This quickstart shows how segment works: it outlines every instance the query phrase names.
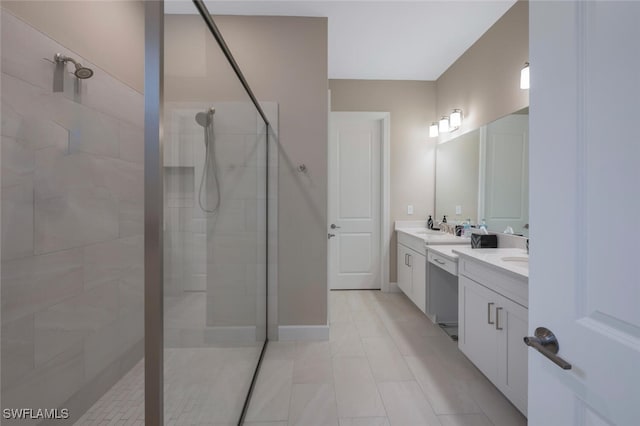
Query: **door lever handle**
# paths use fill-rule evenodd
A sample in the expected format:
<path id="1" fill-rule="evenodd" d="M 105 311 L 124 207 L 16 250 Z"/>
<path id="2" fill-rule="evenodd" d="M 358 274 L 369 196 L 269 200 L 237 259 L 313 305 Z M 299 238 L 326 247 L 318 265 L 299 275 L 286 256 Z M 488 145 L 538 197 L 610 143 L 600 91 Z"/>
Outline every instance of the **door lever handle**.
<path id="1" fill-rule="evenodd" d="M 337 229 L 341 228 L 341 227 L 334 224 L 331 224 L 330 227 L 332 229 Z"/>
<path id="2" fill-rule="evenodd" d="M 539 351 L 543 355 L 560 367 L 565 370 L 569 370 L 572 368 L 571 364 L 566 361 L 557 355 L 559 349 L 559 345 L 556 337 L 551 331 L 543 327 L 538 327 L 535 331 L 534 336 L 524 337 L 524 343 L 528 346 L 532 347 Z"/>
<path id="3" fill-rule="evenodd" d="M 328 233 L 328 239 L 332 239 L 330 238 L 335 237 L 335 234 Z"/>

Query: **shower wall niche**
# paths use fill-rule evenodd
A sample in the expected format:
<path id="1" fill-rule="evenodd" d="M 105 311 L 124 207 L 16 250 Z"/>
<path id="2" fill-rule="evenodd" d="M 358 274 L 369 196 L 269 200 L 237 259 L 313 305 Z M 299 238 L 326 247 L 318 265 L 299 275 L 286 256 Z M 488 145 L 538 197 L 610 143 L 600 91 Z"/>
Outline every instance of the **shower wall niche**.
<path id="1" fill-rule="evenodd" d="M 1 267 L 2 331 L 2 408 L 69 408 L 71 418 L 58 424 L 70 424 L 107 389 L 143 356 L 144 271 L 143 260 L 143 96 L 97 67 L 4 10 L 2 14 L 2 146 L 2 263 Z M 70 55 L 95 70 L 95 76 L 80 81 L 69 72 L 64 77 L 64 93 L 53 93 L 54 53 Z M 40 420 L 20 420 L 20 425 L 35 424 Z"/>
<path id="2" fill-rule="evenodd" d="M 266 129 L 254 106 L 248 101 L 223 102 L 165 102 L 166 135 L 164 155 L 165 175 L 165 346 L 171 348 L 239 345 L 254 345 L 265 338 L 266 290 L 267 196 L 275 209 L 275 182 L 271 183 L 272 189 L 267 190 L 267 167 L 277 168 L 276 144 L 270 144 L 268 164 Z M 205 208 L 213 210 L 220 196 L 219 210 L 208 214 L 200 207 L 198 199 L 206 155 L 204 128 L 195 121 L 196 114 L 215 108 L 210 155 L 213 155 L 203 187 L 203 203 Z M 265 102 L 260 104 L 272 123 L 272 135 L 277 134 L 278 110 L 276 103 Z M 215 178 L 219 181 L 220 195 L 216 191 Z"/>

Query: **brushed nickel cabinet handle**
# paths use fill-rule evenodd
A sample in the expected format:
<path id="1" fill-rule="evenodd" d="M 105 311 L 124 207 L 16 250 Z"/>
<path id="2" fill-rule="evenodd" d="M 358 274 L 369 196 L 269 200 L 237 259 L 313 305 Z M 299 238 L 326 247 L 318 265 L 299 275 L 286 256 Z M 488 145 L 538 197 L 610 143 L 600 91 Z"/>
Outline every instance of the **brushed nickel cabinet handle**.
<path id="1" fill-rule="evenodd" d="M 491 308 L 494 304 L 493 302 L 489 302 L 487 306 L 487 323 L 492 325 L 495 323 L 491 321 L 491 313 L 492 309 Z"/>
<path id="2" fill-rule="evenodd" d="M 440 260 L 436 258 L 433 258 L 433 260 L 437 263 L 441 265 L 445 265 L 445 262 Z"/>
<path id="3" fill-rule="evenodd" d="M 496 330 L 503 330 L 503 327 L 500 327 L 499 324 L 499 312 L 504 308 L 500 307 L 496 307 L 496 313 L 495 324 Z"/>

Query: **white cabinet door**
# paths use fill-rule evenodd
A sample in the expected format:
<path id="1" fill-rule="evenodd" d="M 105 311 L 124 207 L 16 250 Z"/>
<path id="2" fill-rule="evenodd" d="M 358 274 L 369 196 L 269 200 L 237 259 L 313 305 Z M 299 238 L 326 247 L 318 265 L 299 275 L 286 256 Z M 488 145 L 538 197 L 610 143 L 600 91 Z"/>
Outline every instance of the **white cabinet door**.
<path id="1" fill-rule="evenodd" d="M 408 261 L 409 249 L 399 244 L 397 250 L 398 254 L 397 259 L 397 280 L 399 288 L 409 297 L 411 298 L 412 290 L 412 275 L 410 267 L 408 265 Z"/>
<path id="2" fill-rule="evenodd" d="M 496 382 L 498 377 L 498 363 L 497 359 L 498 341 L 499 336 L 495 328 L 496 293 L 478 284 L 464 276 L 459 276 L 459 348 L 492 382 Z"/>
<path id="3" fill-rule="evenodd" d="M 426 313 L 426 256 L 420 254 L 412 250 L 411 249 L 410 257 L 410 261 L 412 272 L 412 300 L 422 312 Z"/>
<path id="4" fill-rule="evenodd" d="M 496 326 L 498 330 L 498 377 L 497 386 L 523 414 L 527 415 L 528 355 L 527 347 L 523 342 L 523 338 L 526 334 L 528 329 L 528 313 L 527 309 L 516 303 L 497 294 L 498 298 L 496 304 Z"/>

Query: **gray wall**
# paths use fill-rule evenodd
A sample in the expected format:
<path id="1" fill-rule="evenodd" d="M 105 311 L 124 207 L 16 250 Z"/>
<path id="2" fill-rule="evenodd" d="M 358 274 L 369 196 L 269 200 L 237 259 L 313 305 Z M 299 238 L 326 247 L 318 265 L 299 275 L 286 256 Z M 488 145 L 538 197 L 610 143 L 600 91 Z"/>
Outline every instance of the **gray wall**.
<path id="1" fill-rule="evenodd" d="M 463 125 L 460 130 L 440 136 L 440 141 L 448 140 L 528 106 L 529 102 L 529 91 L 520 89 L 520 71 L 528 59 L 528 15 L 528 1 L 520 0 L 510 9 L 444 73 L 437 79 L 437 113 L 434 118 L 449 114 L 455 108 L 462 109 L 464 114 Z"/>
<path id="2" fill-rule="evenodd" d="M 218 16 L 216 21 L 245 76 L 259 100 L 277 103 L 279 112 L 278 230 L 278 313 L 280 325 L 320 325 L 327 323 L 327 246 L 326 240 L 328 103 L 327 53 L 327 18 L 268 17 Z M 167 30 L 192 42 L 183 45 L 182 50 L 172 48 L 173 41 L 167 40 L 165 95 L 166 101 L 229 101 L 246 100 L 239 84 L 215 44 L 211 43 L 199 16 L 173 15 L 167 17 Z M 309 173 L 303 175 L 295 170 L 300 163 L 306 164 Z M 195 58 L 193 63 L 185 63 L 181 58 Z"/>
<path id="3" fill-rule="evenodd" d="M 331 92 L 331 111 L 390 111 L 391 144 L 390 173 L 390 219 L 391 241 L 389 249 L 390 266 L 389 273 L 391 282 L 396 282 L 396 243 L 393 222 L 397 220 L 426 220 L 428 214 L 434 214 L 434 163 L 435 139 L 428 137 L 428 120 L 435 115 L 435 82 L 421 81 L 338 80 L 329 80 Z M 407 215 L 408 204 L 414 205 L 414 215 Z"/>

